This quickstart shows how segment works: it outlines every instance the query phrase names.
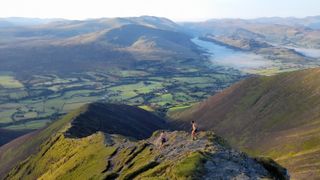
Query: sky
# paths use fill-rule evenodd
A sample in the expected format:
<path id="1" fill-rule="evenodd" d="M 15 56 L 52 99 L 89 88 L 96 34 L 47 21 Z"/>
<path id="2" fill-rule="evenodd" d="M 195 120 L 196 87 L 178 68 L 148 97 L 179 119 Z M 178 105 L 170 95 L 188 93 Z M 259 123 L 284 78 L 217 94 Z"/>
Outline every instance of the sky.
<path id="1" fill-rule="evenodd" d="M 123 17 L 147 15 L 166 17 L 175 21 L 200 21 L 215 18 L 243 18 L 272 17 L 276 16 L 283 17 L 300 17 L 320 15 L 320 0 L 0 0 L 0 17 L 26 17 L 49 18 L 82 19 L 106 17 Z"/>

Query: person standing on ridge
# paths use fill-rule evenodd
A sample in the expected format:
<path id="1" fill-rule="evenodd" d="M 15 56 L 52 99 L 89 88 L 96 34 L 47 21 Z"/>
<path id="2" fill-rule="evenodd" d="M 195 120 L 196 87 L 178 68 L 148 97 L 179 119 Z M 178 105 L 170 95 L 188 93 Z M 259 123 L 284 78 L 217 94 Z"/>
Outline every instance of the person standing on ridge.
<path id="1" fill-rule="evenodd" d="M 164 144 L 167 140 L 165 133 L 165 131 L 162 131 L 159 138 L 160 144 L 160 148 L 161 150 L 164 146 Z"/>
<path id="2" fill-rule="evenodd" d="M 192 140 L 196 140 L 197 139 L 198 125 L 194 122 L 196 121 L 193 121 L 191 122 L 192 126 L 192 133 L 191 131 Z"/>

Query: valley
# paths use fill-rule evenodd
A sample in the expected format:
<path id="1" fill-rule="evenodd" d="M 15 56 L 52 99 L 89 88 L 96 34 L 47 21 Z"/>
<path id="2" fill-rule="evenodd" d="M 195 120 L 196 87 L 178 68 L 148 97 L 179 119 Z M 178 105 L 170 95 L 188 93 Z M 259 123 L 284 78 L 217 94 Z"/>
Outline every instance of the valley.
<path id="1" fill-rule="evenodd" d="M 55 120 L 70 111 L 80 107 L 85 104 L 96 101 L 107 102 L 122 103 L 139 106 L 150 111 L 154 111 L 161 116 L 165 116 L 166 112 L 176 108 L 186 107 L 219 91 L 227 87 L 245 76 L 245 75 L 236 70 L 219 66 L 212 67 L 200 66 L 194 61 L 183 61 L 169 67 L 160 70 L 156 69 L 157 64 L 147 63 L 135 70 L 114 68 L 103 71 L 92 71 L 67 75 L 46 74 L 40 75 L 34 75 L 30 78 L 19 80 L 15 79 L 14 75 L 7 74 L 0 77 L 7 80 L 5 86 L 3 85 L 0 91 L 1 111 L 0 127 L 7 130 L 14 131 L 38 129 Z"/>

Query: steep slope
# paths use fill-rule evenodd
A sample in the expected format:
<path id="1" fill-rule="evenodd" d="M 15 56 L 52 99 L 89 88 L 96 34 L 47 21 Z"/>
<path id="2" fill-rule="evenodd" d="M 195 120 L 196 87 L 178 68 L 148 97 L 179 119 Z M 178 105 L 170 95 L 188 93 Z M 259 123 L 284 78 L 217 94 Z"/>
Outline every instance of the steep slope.
<path id="1" fill-rule="evenodd" d="M 176 120 L 175 124 L 183 128 L 188 128 L 190 120 L 197 120 L 202 129 L 208 129 L 213 130 L 227 139 L 233 145 L 252 154 L 264 155 L 272 157 L 278 162 L 289 169 L 290 174 L 292 174 L 293 179 L 315 179 L 320 178 L 320 125 L 320 68 L 305 70 L 295 72 L 285 73 L 269 77 L 256 77 L 245 80 L 206 100 L 184 111 L 171 114 Z"/>
<path id="2" fill-rule="evenodd" d="M 0 127 L 0 135 L 1 133 L 0 140 L 0 146 L 1 146 L 7 143 L 13 139 L 14 139 L 30 132 L 30 130 L 15 130 L 1 129 Z"/>
<path id="3" fill-rule="evenodd" d="M 0 148 L 0 178 L 4 176 L 9 170 L 22 160 L 37 152 L 40 145 L 57 134 L 64 132 L 66 136 L 75 138 L 88 136 L 98 131 L 101 131 L 130 136 L 136 138 L 142 138 L 149 137 L 154 130 L 167 128 L 164 120 L 144 110 L 138 108 L 124 105 L 93 103 L 76 110 L 63 117 L 63 118 L 55 122 L 48 127 L 44 129 L 36 131 L 21 137 L 1 147 Z M 71 127 L 66 131 L 65 127 L 69 127 L 71 122 Z"/>

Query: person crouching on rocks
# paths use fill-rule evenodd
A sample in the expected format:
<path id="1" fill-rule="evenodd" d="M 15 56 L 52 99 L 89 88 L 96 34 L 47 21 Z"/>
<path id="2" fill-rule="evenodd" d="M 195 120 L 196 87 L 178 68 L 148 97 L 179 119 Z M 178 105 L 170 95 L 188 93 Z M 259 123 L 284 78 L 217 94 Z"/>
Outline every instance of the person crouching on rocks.
<path id="1" fill-rule="evenodd" d="M 165 142 L 167 142 L 167 137 L 166 139 L 165 131 L 162 131 L 159 138 L 160 142 L 160 148 L 161 150 L 164 146 Z"/>
<path id="2" fill-rule="evenodd" d="M 191 131 L 192 140 L 196 140 L 197 139 L 198 125 L 194 122 L 196 121 L 193 121 L 191 122 L 192 126 L 192 133 Z"/>

